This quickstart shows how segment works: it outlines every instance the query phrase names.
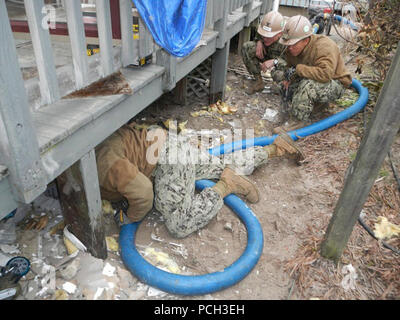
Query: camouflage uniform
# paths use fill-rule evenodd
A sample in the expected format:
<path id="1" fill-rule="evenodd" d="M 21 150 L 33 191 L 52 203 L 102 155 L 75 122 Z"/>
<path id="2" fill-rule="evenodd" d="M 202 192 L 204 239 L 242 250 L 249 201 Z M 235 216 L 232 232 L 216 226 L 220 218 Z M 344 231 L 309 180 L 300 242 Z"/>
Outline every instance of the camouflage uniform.
<path id="1" fill-rule="evenodd" d="M 291 104 L 289 110 L 290 114 L 300 120 L 307 121 L 311 114 L 315 105 L 328 105 L 329 102 L 340 98 L 343 94 L 346 88 L 351 85 L 352 79 L 350 74 L 346 67 L 338 46 L 333 40 L 323 35 L 312 35 L 309 42 L 300 55 L 292 56 L 287 50 L 286 55 L 287 66 L 296 68 L 295 78 L 291 80 L 289 88 L 289 102 L 291 99 Z"/>
<path id="2" fill-rule="evenodd" d="M 164 216 L 166 226 L 172 235 L 182 238 L 198 230 L 208 224 L 221 208 L 223 204 L 223 200 L 217 192 L 210 188 L 206 188 L 199 193 L 195 194 L 195 181 L 203 179 L 219 179 L 227 163 L 231 163 L 244 173 L 251 174 L 254 168 L 266 163 L 268 159 L 268 154 L 261 146 L 235 152 L 231 154 L 219 157 L 212 156 L 206 151 L 199 151 L 198 147 L 190 144 L 184 135 L 170 135 L 164 145 L 154 175 L 154 207 Z M 200 159 L 199 163 L 189 163 L 187 159 Z"/>
<path id="3" fill-rule="evenodd" d="M 264 59 L 259 59 L 256 55 L 256 51 L 257 43 L 258 39 L 256 37 L 256 41 L 245 42 L 242 48 L 242 53 L 243 61 L 249 73 L 256 76 L 261 74 L 261 69 L 260 64 L 268 60 L 273 59 L 278 59 L 278 67 L 276 67 L 271 71 L 271 75 L 274 81 L 279 82 L 283 80 L 283 71 L 286 66 L 286 62 L 282 58 L 278 58 L 286 47 L 282 45 L 277 41 L 267 48 L 264 44 L 264 48 L 266 49 L 266 54 L 264 55 Z"/>
<path id="4" fill-rule="evenodd" d="M 330 101 L 333 101 L 340 98 L 346 90 L 339 80 L 332 80 L 326 83 L 322 83 L 314 80 L 301 78 L 290 85 L 289 90 L 289 98 L 291 101 L 290 107 L 288 111 L 290 115 L 300 120 L 304 121 L 308 120 L 313 110 L 315 105 L 328 105 Z"/>

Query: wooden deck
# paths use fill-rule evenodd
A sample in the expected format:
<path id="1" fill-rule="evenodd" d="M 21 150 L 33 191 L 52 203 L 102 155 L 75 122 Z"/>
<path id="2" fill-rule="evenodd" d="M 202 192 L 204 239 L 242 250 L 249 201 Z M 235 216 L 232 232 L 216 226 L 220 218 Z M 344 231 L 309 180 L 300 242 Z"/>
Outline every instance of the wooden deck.
<path id="1" fill-rule="evenodd" d="M 3 174 L 0 173 L 0 220 L 17 207 L 19 203 L 30 203 L 45 190 L 46 186 L 74 164 L 93 151 L 97 145 L 166 92 L 173 89 L 178 81 L 182 79 L 206 59 L 210 57 L 219 61 L 227 61 L 230 39 L 241 31 L 268 9 L 272 1 L 246 1 L 224 0 L 226 4 L 231 2 L 231 7 L 221 7 L 219 3 L 220 12 L 208 8 L 207 25 L 200 42 L 189 56 L 182 58 L 172 57 L 155 45 L 153 54 L 155 58 L 152 64 L 141 67 L 129 67 L 126 62 L 126 48 L 123 43 L 100 51 L 108 54 L 109 61 L 105 61 L 100 55 L 89 57 L 85 74 L 87 84 L 115 71 L 120 70 L 132 89 L 132 95 L 120 95 L 67 99 L 61 98 L 77 89 L 77 72 L 73 65 L 68 63 L 54 68 L 54 63 L 46 61 L 43 66 L 47 75 L 33 72 L 33 76 L 27 77 L 23 84 L 26 94 L 26 108 L 16 115 L 9 115 L 7 110 L 1 110 L 4 124 L 0 123 L 0 131 L 8 133 L 9 141 L 0 143 L 0 150 L 9 157 L 0 157 L 0 162 Z M 12 146 L 19 137 L 13 128 L 6 125 L 8 119 L 27 124 L 27 139 L 13 150 Z M 214 70 L 211 89 L 215 93 L 222 91 L 226 69 L 223 65 L 219 70 Z M 29 168 L 26 172 L 30 173 L 37 179 L 24 186 L 24 177 L 19 174 L 32 163 L 38 166 Z M 44 88 L 42 79 L 46 76 L 60 85 L 55 89 L 49 84 Z M 3 47 L 0 51 L 0 55 L 11 56 L 14 51 Z M 0 33 L 2 43 L 9 41 L 8 34 Z M 13 96 L 3 104 L 8 106 L 16 102 Z M 4 7 L 0 6 L 1 19 L 5 19 Z M 8 71 L 3 70 L 2 77 L 13 68 L 11 62 Z M 5 67 L 5 62 L 0 62 L 0 69 Z M 104 72 L 105 63 L 109 67 L 108 72 Z M 52 75 L 48 68 L 50 64 L 50 69 L 55 68 Z M 7 86 L 4 91 L 11 90 L 12 86 Z M 235 1 L 237 6 L 244 3 L 243 7 L 234 7 Z M 1 150 L 11 145 L 11 150 Z M 47 94 L 46 99 L 42 95 L 43 91 Z M 218 3 L 209 0 L 210 5 Z M 227 8 L 234 8 L 229 13 Z M 5 165 L 10 169 L 5 171 Z"/>

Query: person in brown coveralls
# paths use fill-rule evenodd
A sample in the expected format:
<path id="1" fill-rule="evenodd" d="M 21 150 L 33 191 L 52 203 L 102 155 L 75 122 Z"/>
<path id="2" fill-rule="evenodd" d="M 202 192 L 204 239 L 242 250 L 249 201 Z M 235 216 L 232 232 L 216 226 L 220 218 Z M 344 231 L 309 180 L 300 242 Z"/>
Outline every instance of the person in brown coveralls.
<path id="1" fill-rule="evenodd" d="M 223 198 L 232 193 L 243 196 L 248 202 L 255 203 L 259 201 L 258 188 L 243 175 L 252 173 L 254 168 L 266 163 L 270 157 L 285 156 L 300 158 L 304 156 L 288 135 L 284 133 L 276 138 L 273 144 L 263 147 L 254 147 L 238 151 L 220 158 L 200 150 L 197 145 L 193 145 L 185 134 L 177 134 L 173 132 L 167 132 L 160 128 L 149 130 L 136 130 L 133 123 L 124 126 L 99 145 L 96 151 L 99 181 L 102 198 L 110 201 L 117 210 L 115 218 L 120 226 L 127 223 L 141 221 L 152 208 L 154 203 L 155 208 L 162 214 L 167 228 L 172 235 L 181 239 L 205 226 L 218 212 L 223 204 Z M 219 181 L 211 188 L 206 188 L 199 193 L 195 193 L 195 181 L 200 179 L 213 179 Z M 190 161 L 197 158 L 202 161 Z"/>
<path id="2" fill-rule="evenodd" d="M 293 118 L 302 121 L 297 127 L 308 123 L 310 116 L 316 105 L 326 106 L 331 102 L 341 97 L 346 89 L 352 84 L 352 78 L 350 73 L 346 68 L 339 48 L 335 42 L 325 35 L 317 35 L 313 34 L 311 23 L 306 17 L 299 15 L 290 18 L 285 25 L 282 36 L 279 41 L 283 45 L 287 46 L 285 58 L 288 67 L 285 72 L 285 81 L 283 81 L 283 92 L 288 89 L 289 105 L 289 115 Z M 290 128 L 294 124 L 289 124 Z"/>

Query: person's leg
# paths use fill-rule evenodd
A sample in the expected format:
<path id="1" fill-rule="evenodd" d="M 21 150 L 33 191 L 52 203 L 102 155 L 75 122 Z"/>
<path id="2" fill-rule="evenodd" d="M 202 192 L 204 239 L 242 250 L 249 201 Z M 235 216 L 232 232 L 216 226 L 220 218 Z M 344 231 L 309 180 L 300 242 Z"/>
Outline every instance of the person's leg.
<path id="1" fill-rule="evenodd" d="M 300 120 L 305 121 L 309 120 L 311 114 L 314 108 L 315 104 L 327 104 L 330 102 L 340 98 L 343 94 L 345 90 L 344 86 L 337 80 L 332 80 L 326 83 L 321 83 L 313 80 L 307 79 L 302 79 L 298 84 L 294 91 L 290 109 L 289 112 L 292 116 Z"/>
<path id="2" fill-rule="evenodd" d="M 254 76 L 256 81 L 252 83 L 246 92 L 249 94 L 252 94 L 263 90 L 265 85 L 261 76 L 261 70 L 260 63 L 264 61 L 257 58 L 256 53 L 256 49 L 257 43 L 254 41 L 248 41 L 243 44 L 242 49 L 242 58 L 248 72 Z"/>
<path id="3" fill-rule="evenodd" d="M 155 196 L 154 203 L 155 207 L 162 215 L 165 220 L 166 227 L 172 235 L 179 238 L 183 238 L 207 225 L 221 208 L 223 204 L 223 200 L 220 195 L 211 188 L 206 188 L 197 194 L 195 193 L 196 165 L 187 161 L 190 157 L 191 148 L 179 139 L 172 141 L 175 137 L 169 137 L 160 158 L 160 163 L 156 166 L 154 184 Z M 184 154 L 187 158 L 183 159 Z M 185 161 L 189 163 L 181 163 Z"/>

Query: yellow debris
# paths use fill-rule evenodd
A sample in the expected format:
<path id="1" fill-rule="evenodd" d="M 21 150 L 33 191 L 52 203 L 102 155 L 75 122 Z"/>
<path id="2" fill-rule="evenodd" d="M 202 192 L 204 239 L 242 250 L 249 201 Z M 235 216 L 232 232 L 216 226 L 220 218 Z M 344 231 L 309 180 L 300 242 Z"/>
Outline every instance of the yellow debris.
<path id="1" fill-rule="evenodd" d="M 167 120 L 163 122 L 166 128 L 168 129 L 177 130 L 177 128 L 175 124 L 175 120 L 169 119 L 167 119 Z"/>
<path id="2" fill-rule="evenodd" d="M 380 216 L 377 218 L 377 222 L 375 225 L 374 233 L 377 238 L 380 239 L 390 238 L 394 236 L 400 235 L 400 226 L 394 224 L 388 221 L 386 217 Z"/>
<path id="3" fill-rule="evenodd" d="M 68 253 L 68 255 L 70 255 L 76 252 L 77 250 L 78 252 L 78 249 L 68 238 L 64 236 L 63 238 L 64 242 L 65 245 Z"/>
<path id="4" fill-rule="evenodd" d="M 68 296 L 69 297 L 67 293 L 63 290 L 59 289 L 60 290 L 56 290 L 54 294 L 54 299 L 57 300 L 68 300 Z"/>
<path id="5" fill-rule="evenodd" d="M 111 203 L 107 200 L 102 200 L 102 209 L 105 214 L 114 214 L 114 209 L 112 207 Z"/>
<path id="6" fill-rule="evenodd" d="M 117 252 L 119 250 L 119 246 L 117 241 L 112 237 L 108 236 L 110 237 L 106 237 L 106 241 L 107 249 L 110 251 Z"/>
<path id="7" fill-rule="evenodd" d="M 161 266 L 167 269 L 171 272 L 176 274 L 180 274 L 181 272 L 179 267 L 176 263 L 176 262 L 171 259 L 168 254 L 160 251 L 155 250 L 154 248 L 149 247 L 145 249 L 145 256 L 149 258 L 149 260 L 155 264 L 161 264 Z"/>

